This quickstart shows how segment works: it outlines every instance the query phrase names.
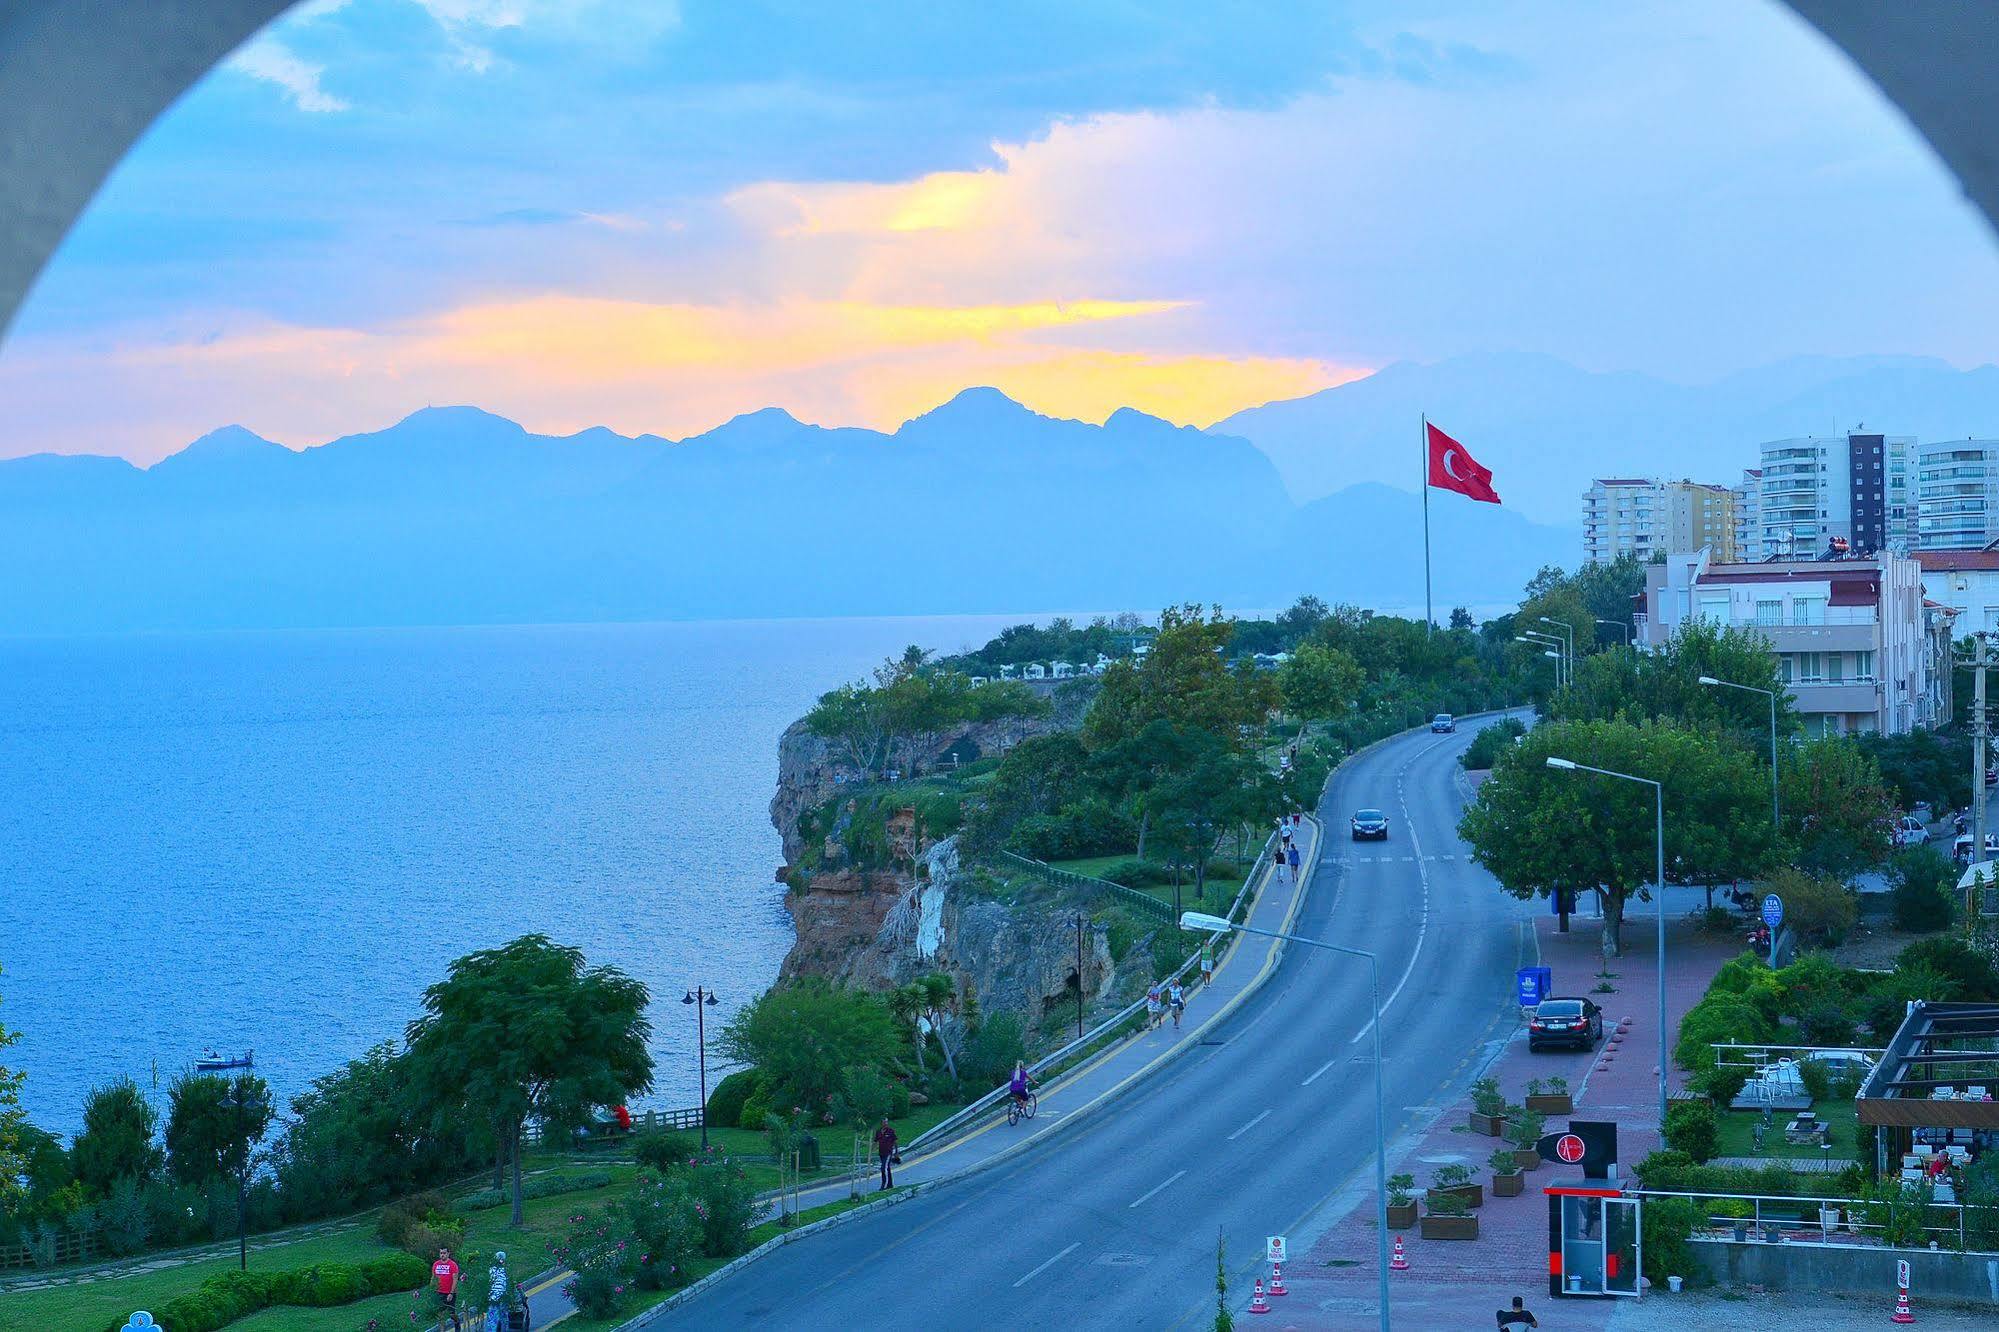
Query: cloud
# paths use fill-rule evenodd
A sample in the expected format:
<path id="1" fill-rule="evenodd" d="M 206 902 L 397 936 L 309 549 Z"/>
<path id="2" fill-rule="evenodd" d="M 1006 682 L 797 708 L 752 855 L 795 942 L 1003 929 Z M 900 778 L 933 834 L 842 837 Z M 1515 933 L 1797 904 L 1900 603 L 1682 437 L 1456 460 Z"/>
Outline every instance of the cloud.
<path id="1" fill-rule="evenodd" d="M 320 83 L 325 67 L 304 61 L 275 37 L 264 35 L 254 39 L 230 58 L 230 67 L 255 79 L 273 84 L 284 91 L 299 110 L 311 113 L 332 113 L 350 109 L 346 101 L 324 91 Z"/>
<path id="2" fill-rule="evenodd" d="M 502 36 L 585 48 L 597 55 L 626 60 L 639 59 L 659 37 L 680 25 L 680 6 L 672 0 L 412 0 L 432 17 L 447 38 L 457 67 L 481 75 L 504 63 L 492 42 Z"/>

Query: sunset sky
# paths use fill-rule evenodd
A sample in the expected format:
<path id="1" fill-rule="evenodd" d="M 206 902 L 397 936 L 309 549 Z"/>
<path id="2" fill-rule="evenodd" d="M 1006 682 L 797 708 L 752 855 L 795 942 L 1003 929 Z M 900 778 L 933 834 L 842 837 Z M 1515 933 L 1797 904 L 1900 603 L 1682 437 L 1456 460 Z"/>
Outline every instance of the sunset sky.
<path id="1" fill-rule="evenodd" d="M 586 0 L 321 0 L 294 11 L 212 73 L 140 142 L 48 268 L 0 356 L 0 453 L 108 452 L 147 462 L 231 421 L 297 447 L 385 425 L 428 403 L 473 403 L 550 433 L 595 426 L 680 437 L 770 404 L 817 422 L 891 427 L 971 384 L 993 384 L 1043 412 L 1099 420 L 1121 404 L 1203 426 L 1247 405 L 1313 392 L 1389 363 L 1492 350 L 1546 351 L 1586 367 L 1700 380 L 1797 354 L 1921 353 L 1969 366 L 1992 359 L 1990 317 L 1999 286 L 1993 243 L 1928 150 L 1839 55 L 1787 11 L 1756 0 L 1564 5 L 1518 0 L 1319 4 L 1054 0 L 1004 4 Z"/>

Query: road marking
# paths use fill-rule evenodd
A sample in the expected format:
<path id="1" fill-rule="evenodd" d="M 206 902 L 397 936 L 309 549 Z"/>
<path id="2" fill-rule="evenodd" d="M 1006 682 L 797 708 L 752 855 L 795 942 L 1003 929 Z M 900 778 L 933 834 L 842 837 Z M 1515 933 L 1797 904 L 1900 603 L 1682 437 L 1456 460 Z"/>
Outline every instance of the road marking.
<path id="1" fill-rule="evenodd" d="M 1304 1080 L 1300 1085 L 1308 1086 L 1341 1061 L 1337 1058 L 1328 1061 Z"/>
<path id="2" fill-rule="evenodd" d="M 1378 1010 L 1349 1043 L 1357 1044 L 1370 1033 L 1381 1014 L 1385 1014 L 1398 997 L 1412 976 L 1426 938 L 1430 914 L 1430 888 L 1427 872 L 1423 867 L 1421 847 L 1414 820 L 1407 807 L 1406 800 L 1402 800 L 1404 817 L 1409 826 L 1410 838 L 1418 854 L 1417 864 L 1422 891 L 1422 899 L 1417 938 L 1408 963 L 1401 977 L 1385 1001 L 1381 1003 Z"/>
<path id="3" fill-rule="evenodd" d="M 1129 1209 L 1134 1209 L 1146 1202 L 1186 1174 L 1185 1169 L 1175 1172 L 1172 1176 L 1145 1193 L 1128 1205 Z"/>
<path id="4" fill-rule="evenodd" d="M 1075 1250 L 1080 1246 L 1080 1241 L 1071 1244 L 1058 1253 L 1030 1271 L 1017 1281 L 1013 1283 L 1013 1287 L 1017 1289 Z"/>
<path id="5" fill-rule="evenodd" d="M 1225 1140 L 1232 1141 L 1256 1126 L 1269 1116 L 1271 1111 L 1267 1108 L 1228 1136 Z"/>

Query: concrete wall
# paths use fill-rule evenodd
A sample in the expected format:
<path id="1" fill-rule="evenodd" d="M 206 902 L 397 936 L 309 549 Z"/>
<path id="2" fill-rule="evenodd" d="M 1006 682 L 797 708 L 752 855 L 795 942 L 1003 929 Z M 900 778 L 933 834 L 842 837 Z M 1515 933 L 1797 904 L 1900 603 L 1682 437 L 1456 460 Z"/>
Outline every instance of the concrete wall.
<path id="1" fill-rule="evenodd" d="M 1918 1304 L 1926 1299 L 1999 1306 L 1999 1255 L 1899 1250 L 1832 1244 L 1696 1239 L 1689 1241 L 1707 1280 L 1724 1287 L 1758 1285 L 1771 1290 L 1818 1290 L 1857 1293 L 1878 1297 L 1885 1306 L 1895 1296 L 1896 1259 L 1906 1259 L 1911 1265 L 1911 1299 Z"/>

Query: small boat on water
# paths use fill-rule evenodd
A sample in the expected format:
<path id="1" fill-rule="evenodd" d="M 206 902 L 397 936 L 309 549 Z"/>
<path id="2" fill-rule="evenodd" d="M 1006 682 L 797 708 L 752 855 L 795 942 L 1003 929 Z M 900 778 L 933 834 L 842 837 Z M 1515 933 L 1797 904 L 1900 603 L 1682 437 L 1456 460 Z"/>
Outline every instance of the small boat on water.
<path id="1" fill-rule="evenodd" d="M 240 1055 L 233 1056 L 220 1054 L 211 1047 L 194 1060 L 193 1067 L 197 1072 L 219 1072 L 253 1067 L 253 1050 L 247 1050 Z"/>

